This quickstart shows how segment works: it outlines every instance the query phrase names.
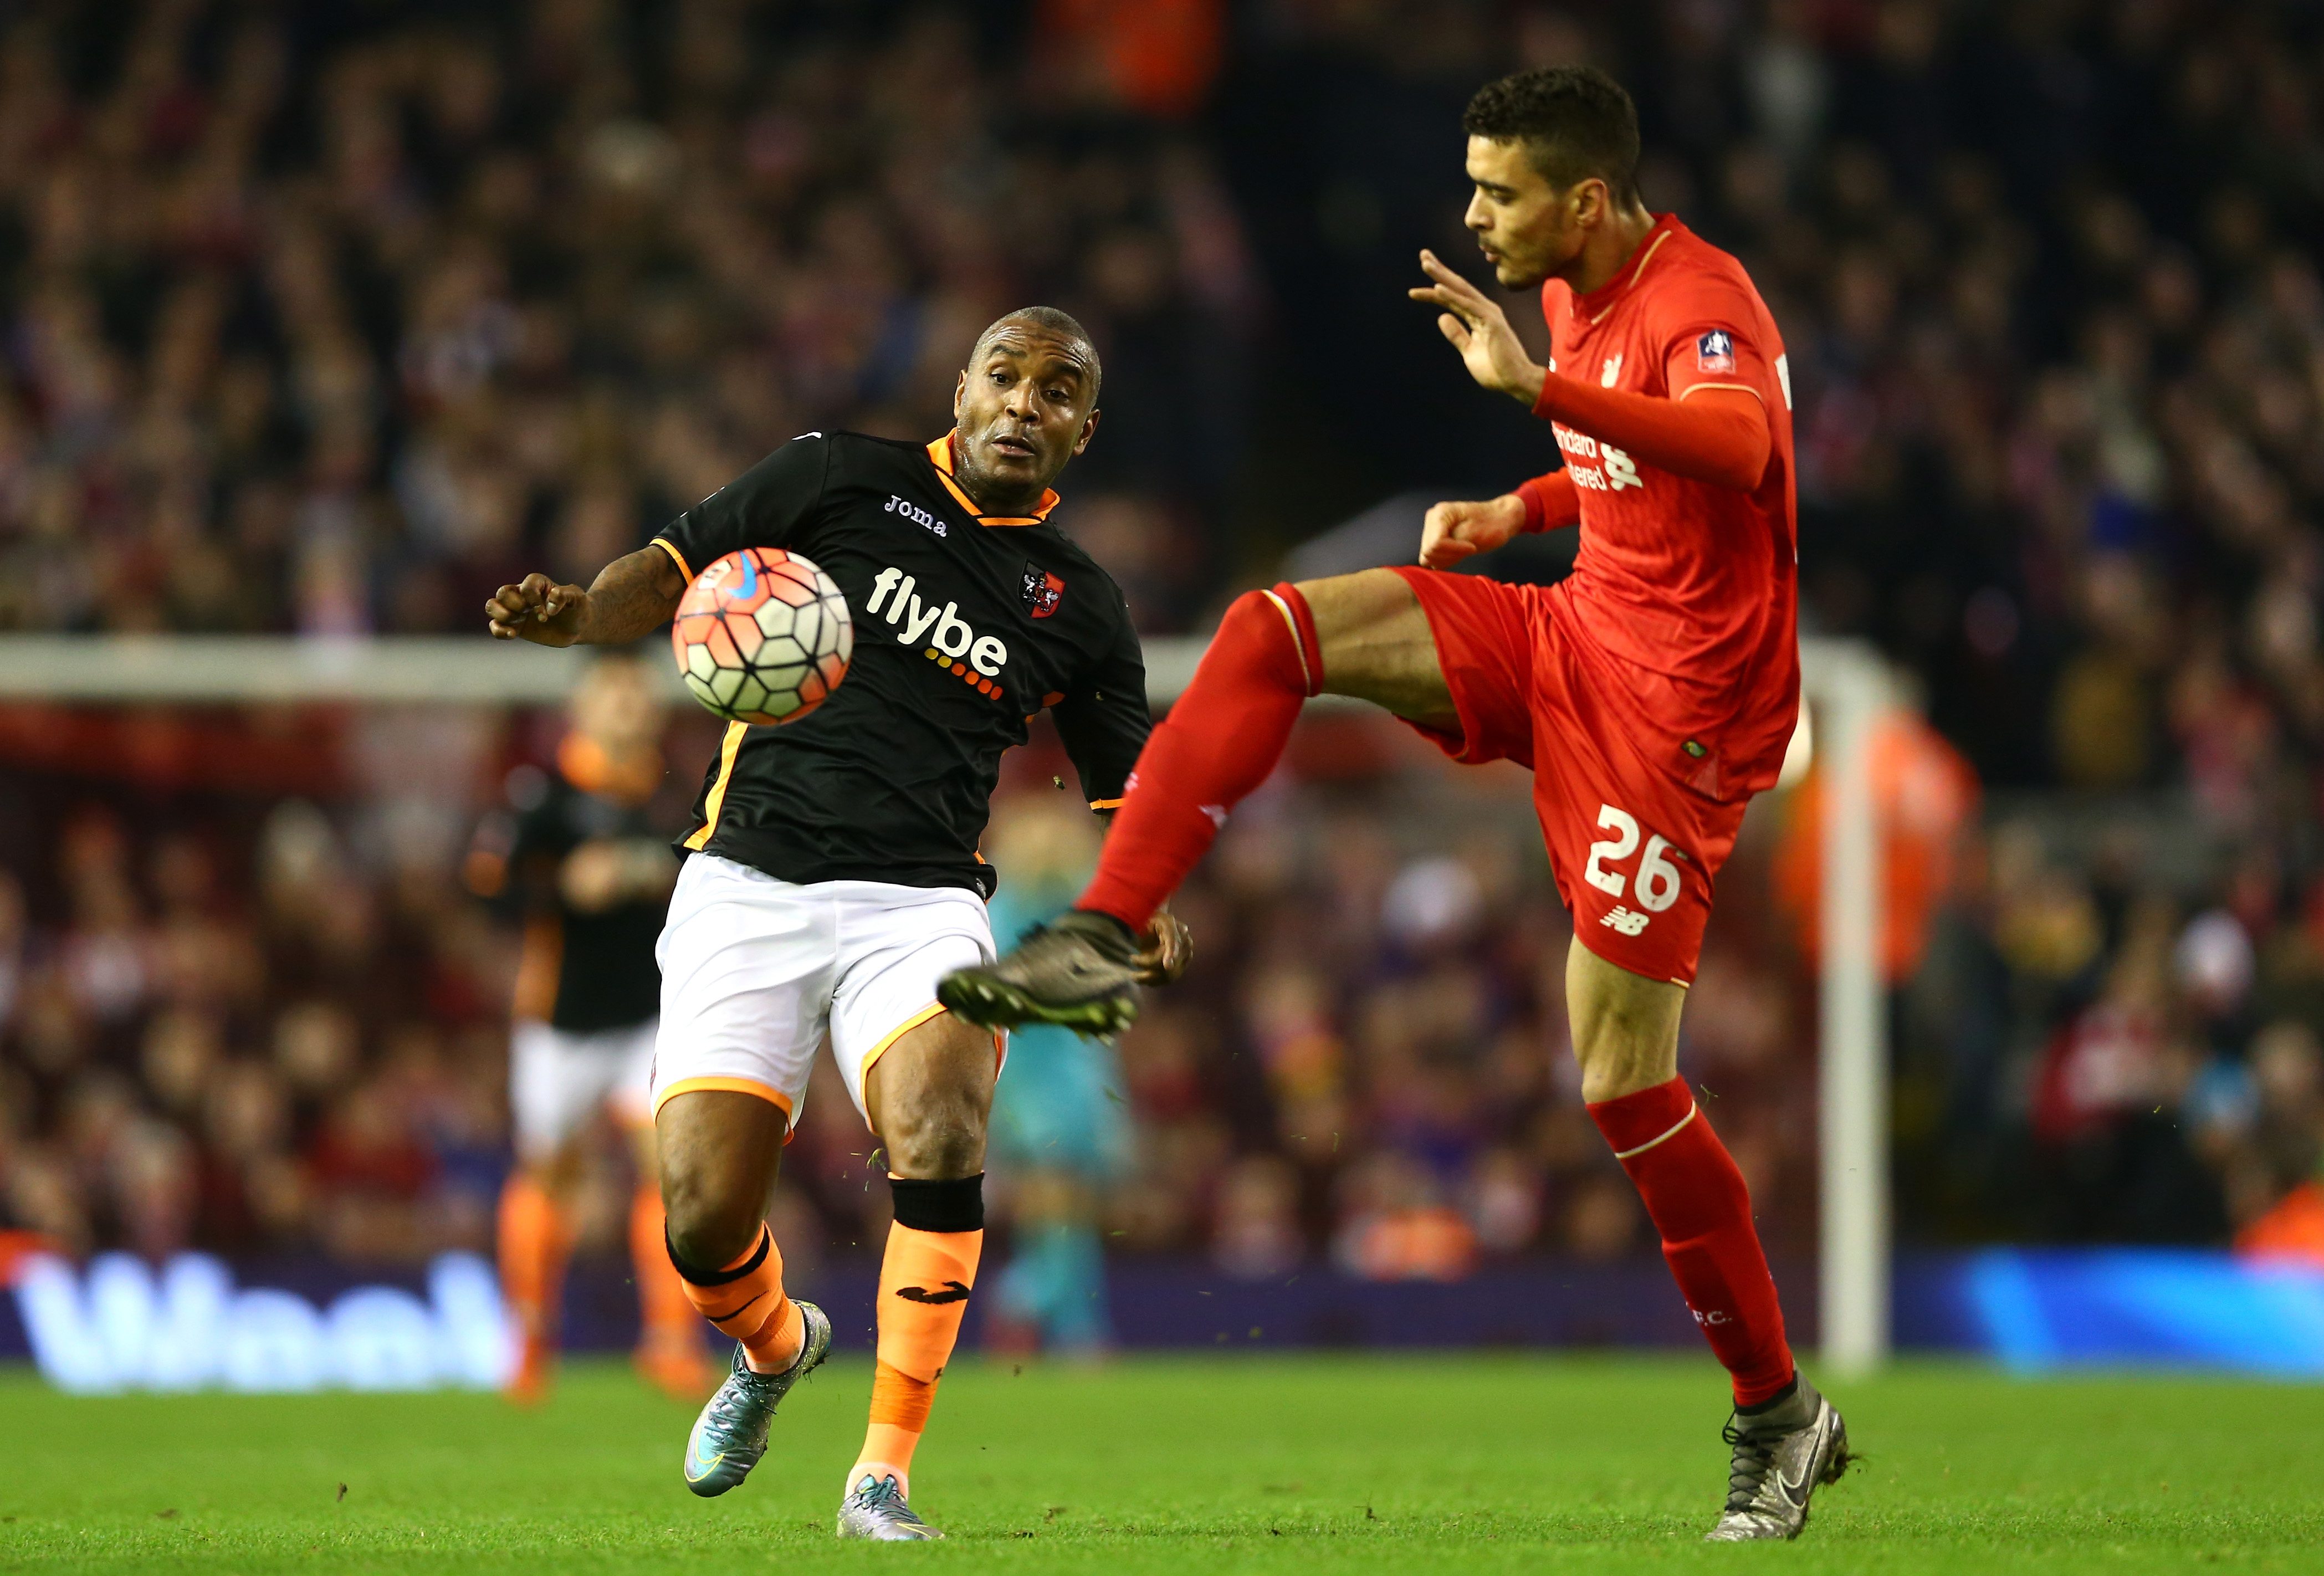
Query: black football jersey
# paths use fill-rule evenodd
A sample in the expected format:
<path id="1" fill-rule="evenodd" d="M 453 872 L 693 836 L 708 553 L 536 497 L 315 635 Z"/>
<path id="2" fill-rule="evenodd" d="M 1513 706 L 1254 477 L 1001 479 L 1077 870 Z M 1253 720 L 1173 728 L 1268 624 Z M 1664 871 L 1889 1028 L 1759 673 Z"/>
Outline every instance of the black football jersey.
<path id="1" fill-rule="evenodd" d="M 667 898 L 623 900 L 599 910 L 576 908 L 559 892 L 559 872 L 565 858 L 585 843 L 602 841 L 659 843 L 670 836 L 671 822 L 639 793 L 620 793 L 594 769 L 595 755 L 569 738 L 554 771 L 512 775 L 509 811 L 491 817 L 479 828 L 469 872 L 473 888 L 525 919 L 524 948 L 518 985 L 517 1016 L 545 1020 L 561 1031 L 586 1033 L 629 1028 L 658 1016 L 660 980 L 654 948 L 667 912 Z"/>
<path id="2" fill-rule="evenodd" d="M 1113 808 L 1150 728 L 1141 650 L 1121 592 L 1108 575 L 1047 521 L 1054 493 L 1028 518 L 982 516 L 953 476 L 949 437 L 924 446 L 848 433 L 810 433 L 786 444 L 738 479 L 682 515 L 654 539 L 690 578 L 721 557 L 750 545 L 796 550 L 838 585 L 852 613 L 854 646 L 847 677 L 815 713 L 779 726 L 730 724 L 680 850 L 707 851 L 794 883 L 844 880 L 969 888 L 989 898 L 996 878 L 977 854 L 1003 751 L 1026 741 L 1029 718 L 1048 708 L 1093 808 Z"/>

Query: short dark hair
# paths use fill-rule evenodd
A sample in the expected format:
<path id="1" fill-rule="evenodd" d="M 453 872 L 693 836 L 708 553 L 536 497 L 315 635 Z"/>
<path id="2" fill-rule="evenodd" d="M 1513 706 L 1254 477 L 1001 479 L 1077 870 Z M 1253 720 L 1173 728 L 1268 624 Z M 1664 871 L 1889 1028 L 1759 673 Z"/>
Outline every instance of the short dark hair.
<path id="1" fill-rule="evenodd" d="M 1027 322 L 1052 331 L 1079 343 L 1087 351 L 1093 409 L 1102 388 L 1102 367 L 1093 338 L 1081 323 L 1068 312 L 1053 307 L 1036 305 L 1010 311 L 988 326 L 979 336 L 969 357 L 972 365 L 981 359 L 988 344 L 1001 328 L 1013 322 Z"/>
<path id="2" fill-rule="evenodd" d="M 1594 66 L 1539 68 L 1487 83 L 1471 99 L 1462 120 L 1465 134 L 1499 142 L 1522 142 L 1528 144 L 1535 168 L 1555 187 L 1563 189 L 1592 175 L 1605 180 L 1618 201 L 1635 200 L 1641 140 L 1635 105 L 1625 88 Z"/>

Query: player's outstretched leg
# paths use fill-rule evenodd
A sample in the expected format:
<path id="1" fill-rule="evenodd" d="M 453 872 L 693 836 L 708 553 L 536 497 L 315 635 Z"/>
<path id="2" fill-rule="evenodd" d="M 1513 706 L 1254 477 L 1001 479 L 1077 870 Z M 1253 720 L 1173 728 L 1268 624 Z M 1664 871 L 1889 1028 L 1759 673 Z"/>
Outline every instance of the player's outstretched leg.
<path id="1" fill-rule="evenodd" d="M 788 1120 L 783 1107 L 752 1094 L 720 1090 L 681 1092 L 665 1101 L 655 1120 L 667 1219 L 666 1252 L 696 1310 L 737 1343 L 727 1378 L 702 1410 L 687 1441 L 682 1470 L 689 1489 L 705 1498 L 721 1494 L 741 1482 L 765 1452 L 769 1425 L 782 1397 L 825 1359 L 832 1339 L 829 1322 L 818 1307 L 789 1298 L 782 1285 L 782 1258 L 761 1214 L 775 1178 Z"/>
<path id="2" fill-rule="evenodd" d="M 519 1363 L 505 1389 L 509 1397 L 521 1405 L 533 1405 L 546 1399 L 553 1374 L 563 1279 L 572 1237 L 569 1213 L 549 1184 L 542 1167 L 527 1165 L 511 1174 L 499 1202 L 497 1223 L 498 1258 L 503 1296 L 517 1323 L 521 1340 Z"/>
<path id="3" fill-rule="evenodd" d="M 737 1338 L 730 1373 L 699 1414 L 687 1442 L 683 1469 L 688 1488 L 704 1498 L 721 1494 L 740 1483 L 765 1452 L 770 1423 L 781 1398 L 826 1357 L 832 1336 L 828 1319 L 816 1304 L 790 1300 L 781 1288 L 781 1260 L 770 1230 L 763 1226 L 753 1251 L 717 1273 L 695 1269 L 670 1255 L 696 1306 L 721 1331 Z"/>
<path id="4" fill-rule="evenodd" d="M 1729 1492 L 1721 1517 L 1704 1541 L 1732 1542 L 1788 1539 L 1798 1535 L 1807 1522 L 1812 1490 L 1838 1480 L 1851 1462 L 1845 1420 L 1803 1375 L 1796 1375 L 1786 1394 L 1748 1414 L 1738 1410 L 1723 1433 L 1731 1451 Z"/>
<path id="5" fill-rule="evenodd" d="M 1684 1300 L 1732 1381 L 1736 1415 L 1725 1435 L 1732 1449 L 1729 1498 L 1712 1539 L 1736 1541 L 1794 1537 L 1805 1524 L 1812 1491 L 1840 1476 L 1849 1461 L 1846 1432 L 1839 1415 L 1797 1371 L 1787 1342 L 1780 1303 L 1756 1229 L 1744 1178 L 1674 1068 L 1683 986 L 1628 972 L 1599 957 L 1578 942 L 1570 948 L 1567 972 L 1569 1015 L 1587 1109 L 1641 1195 Z"/>
<path id="6" fill-rule="evenodd" d="M 881 1267 L 876 1308 L 877 1363 L 866 1435 L 858 1460 L 848 1472 L 836 1525 L 838 1537 L 912 1542 L 942 1536 L 908 1506 L 912 1460 L 928 1421 L 940 1378 L 951 1359 L 977 1276 L 983 1239 L 982 1167 L 996 1069 L 993 1037 L 950 1014 L 940 1014 L 901 1036 L 874 1060 L 864 1074 L 863 1106 L 890 1159 L 893 1217 Z"/>
<path id="7" fill-rule="evenodd" d="M 696 1402 L 712 1390 L 718 1376 L 713 1371 L 705 1352 L 697 1311 L 668 1253 L 666 1217 L 658 1186 L 642 1183 L 633 1194 L 630 1227 L 633 1272 L 640 1298 L 641 1331 L 633 1364 L 643 1378 L 674 1397 Z"/>
<path id="8" fill-rule="evenodd" d="M 1148 739 L 1102 852 L 1098 871 L 1071 913 L 1032 935 L 993 964 L 956 972 L 941 983 L 938 999 L 962 1018 L 998 1028 L 1035 1020 L 1101 1034 L 1125 1028 L 1136 1016 L 1135 966 L 1139 934 L 1212 843 L 1231 810 L 1272 773 L 1305 699 L 1321 692 L 1323 664 L 1314 613 L 1302 589 L 1286 584 L 1244 594 L 1231 605 L 1186 691 Z M 1410 605 L 1409 594 L 1397 586 L 1388 593 Z"/>
<path id="9" fill-rule="evenodd" d="M 867 1434 L 857 1462 L 850 1470 L 836 1529 L 842 1538 L 904 1541 L 942 1536 L 908 1508 L 909 1465 L 928 1419 L 941 1374 L 949 1361 L 975 1280 L 982 1242 L 982 1173 L 964 1178 L 931 1181 L 891 1176 L 895 1212 L 883 1259 L 877 1305 L 878 1356 Z"/>

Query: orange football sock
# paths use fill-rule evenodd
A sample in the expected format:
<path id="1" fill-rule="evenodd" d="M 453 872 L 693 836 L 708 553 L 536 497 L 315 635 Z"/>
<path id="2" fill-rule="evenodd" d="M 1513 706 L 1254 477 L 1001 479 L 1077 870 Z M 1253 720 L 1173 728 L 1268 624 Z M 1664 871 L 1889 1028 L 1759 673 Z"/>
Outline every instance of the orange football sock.
<path id="1" fill-rule="evenodd" d="M 630 1220 L 630 1241 L 640 1302 L 641 1323 L 641 1345 L 665 1345 L 673 1350 L 698 1340 L 695 1305 L 665 1249 L 665 1212 L 658 1187 L 649 1184 L 636 1188 Z"/>
<path id="2" fill-rule="evenodd" d="M 532 1175 L 520 1169 L 508 1178 L 499 1202 L 497 1229 L 499 1263 L 503 1295 L 527 1341 L 553 1344 L 557 1337 L 562 1279 L 571 1243 L 571 1227 L 565 1212 Z"/>
<path id="3" fill-rule="evenodd" d="M 979 1264 L 983 1232 L 980 1222 L 973 1230 L 927 1230 L 899 1221 L 891 1225 L 882 1265 L 877 1308 L 878 1360 L 867 1434 L 858 1461 L 847 1475 L 849 1490 L 869 1471 L 876 1477 L 891 1471 L 908 1498 L 910 1461 L 927 1420 L 938 1381 L 955 1345 Z M 961 1224 L 982 1220 L 981 1176 L 955 1182 L 918 1184 L 898 1178 L 899 1216 L 912 1213 L 937 1224 Z"/>
<path id="4" fill-rule="evenodd" d="M 779 1372 L 798 1358 L 804 1338 L 804 1318 L 781 1285 L 782 1260 L 770 1230 L 763 1225 L 755 1247 L 713 1275 L 692 1274 L 671 1255 L 688 1301 L 713 1325 L 742 1344 L 750 1366 L 757 1372 Z"/>
<path id="5" fill-rule="evenodd" d="M 908 1499 L 910 1463 L 930 1413 L 936 1387 L 934 1382 L 916 1379 L 882 1360 L 877 1362 L 867 1433 L 858 1463 L 850 1470 L 847 1487 L 851 1490 L 868 1470 L 875 1477 L 892 1471 Z"/>

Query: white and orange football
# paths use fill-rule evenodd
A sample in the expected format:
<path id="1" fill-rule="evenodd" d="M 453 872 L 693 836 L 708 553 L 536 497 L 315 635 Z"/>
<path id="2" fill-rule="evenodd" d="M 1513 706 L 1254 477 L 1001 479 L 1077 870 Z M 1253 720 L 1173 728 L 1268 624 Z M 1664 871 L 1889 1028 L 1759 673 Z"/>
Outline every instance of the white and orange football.
<path id="1" fill-rule="evenodd" d="M 672 623 L 672 647 L 684 684 L 707 710 L 728 721 L 765 726 L 796 721 L 817 708 L 844 678 L 853 653 L 851 613 L 839 588 L 815 563 L 779 548 L 752 547 L 727 555 L 706 567 L 686 591 Z"/>

